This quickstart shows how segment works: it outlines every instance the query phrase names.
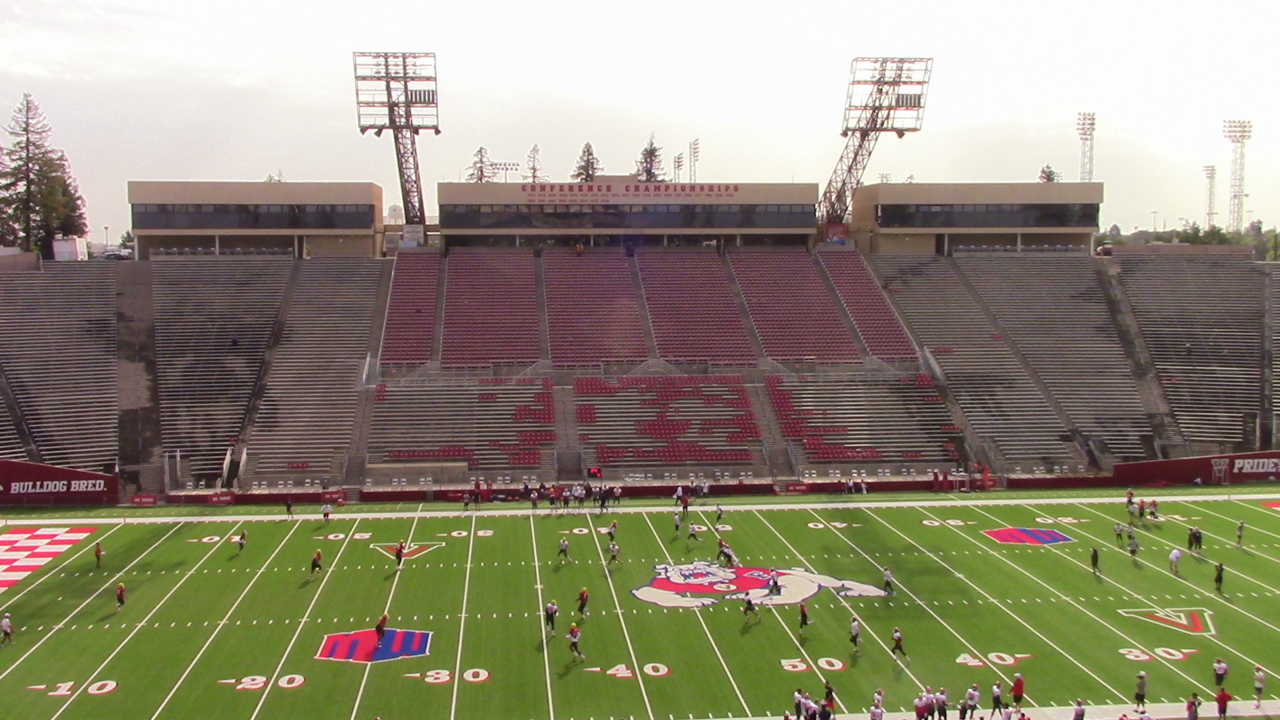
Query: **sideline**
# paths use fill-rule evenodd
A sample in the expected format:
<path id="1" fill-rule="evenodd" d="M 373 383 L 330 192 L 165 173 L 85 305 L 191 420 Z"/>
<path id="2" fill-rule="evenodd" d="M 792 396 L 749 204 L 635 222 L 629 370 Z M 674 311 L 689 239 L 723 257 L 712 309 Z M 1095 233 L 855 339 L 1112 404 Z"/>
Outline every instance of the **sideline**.
<path id="1" fill-rule="evenodd" d="M 1042 506 L 1123 503 L 1123 493 L 1117 492 L 1108 496 L 1085 497 L 1013 498 L 969 497 L 951 494 L 943 495 L 946 499 L 911 501 L 875 501 L 857 500 L 846 502 L 789 502 L 751 505 L 740 508 L 765 511 L 780 510 L 897 509 L 914 509 L 982 506 Z M 283 522 L 286 518 L 282 515 L 218 515 L 188 516 L 59 518 L 42 519 L 34 516 L 28 521 L 11 521 L 6 524 L 20 527 L 45 523 L 98 525 L 221 522 L 225 523 L 248 522 Z M 469 516 L 492 517 L 524 517 L 534 514 L 525 502 L 517 502 L 518 507 L 505 507 L 501 509 L 474 509 L 464 514 L 461 510 L 374 512 L 363 513 L 358 510 L 334 514 L 335 518 L 370 519 L 459 518 Z M 1165 502 L 1237 502 L 1241 496 L 1217 494 L 1213 495 L 1173 495 Z M 637 514 L 670 511 L 664 499 L 663 504 L 626 507 L 611 507 L 608 513 Z M 1280 493 L 1248 493 L 1248 500 L 1280 500 Z M 320 514 L 295 513 L 295 520 L 323 520 Z M 581 515 L 597 514 L 585 512 Z"/>

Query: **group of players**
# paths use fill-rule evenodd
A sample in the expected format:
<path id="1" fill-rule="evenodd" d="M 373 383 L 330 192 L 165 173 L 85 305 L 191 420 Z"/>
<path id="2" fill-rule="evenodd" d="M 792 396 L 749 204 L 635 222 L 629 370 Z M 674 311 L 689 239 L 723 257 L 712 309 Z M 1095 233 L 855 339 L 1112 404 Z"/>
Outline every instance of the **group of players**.
<path id="1" fill-rule="evenodd" d="M 1136 559 L 1141 546 L 1136 535 L 1138 526 L 1147 527 L 1148 520 L 1160 520 L 1158 500 L 1152 499 L 1149 503 L 1144 499 L 1136 499 L 1134 491 L 1130 488 L 1126 493 L 1125 504 L 1129 520 L 1127 525 L 1117 521 L 1113 529 L 1117 546 L 1127 549 L 1131 557 Z M 1203 551 L 1203 531 L 1196 526 L 1188 526 L 1186 551 L 1200 556 Z M 1183 554 L 1181 548 L 1174 548 L 1170 553 L 1168 559 L 1169 571 L 1180 576 L 1180 560 Z M 1219 561 L 1214 565 L 1214 581 L 1215 591 L 1221 595 L 1226 565 Z M 1242 519 L 1237 525 L 1235 531 L 1236 538 L 1235 547 L 1242 548 L 1246 524 Z M 1098 547 L 1092 547 L 1090 555 L 1092 572 L 1100 574 Z"/>

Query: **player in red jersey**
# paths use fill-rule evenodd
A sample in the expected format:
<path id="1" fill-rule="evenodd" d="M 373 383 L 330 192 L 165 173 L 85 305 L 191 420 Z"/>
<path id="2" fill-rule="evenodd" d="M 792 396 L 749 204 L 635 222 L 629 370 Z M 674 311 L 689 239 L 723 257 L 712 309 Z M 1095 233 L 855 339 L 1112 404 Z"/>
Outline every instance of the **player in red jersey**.
<path id="1" fill-rule="evenodd" d="M 579 659 L 585 660 L 585 655 L 580 651 L 579 644 L 581 636 L 581 632 L 575 623 L 571 623 L 569 630 L 567 635 L 571 652 Z"/>
<path id="2" fill-rule="evenodd" d="M 376 640 L 375 647 L 380 647 L 382 641 L 385 635 L 386 627 L 388 620 L 388 613 L 384 612 L 379 619 L 375 627 Z"/>
<path id="3" fill-rule="evenodd" d="M 117 612 L 122 609 L 126 601 L 126 591 L 124 583 L 119 583 L 116 588 L 115 591 L 117 602 Z"/>
<path id="4" fill-rule="evenodd" d="M 803 636 L 804 629 L 809 623 L 806 604 L 802 601 L 799 606 L 799 634 Z"/>
<path id="5" fill-rule="evenodd" d="M 578 594 L 578 607 L 577 611 L 580 616 L 584 618 L 587 613 L 587 606 L 589 598 L 589 594 L 586 588 L 584 586 Z"/>
<path id="6" fill-rule="evenodd" d="M 322 555 L 321 550 L 317 549 L 312 557 L 309 577 L 313 576 L 316 572 L 324 570 L 321 563 Z"/>
<path id="7" fill-rule="evenodd" d="M 1013 682 L 1010 691 L 1013 701 L 1014 708 L 1016 712 L 1021 712 L 1021 703 L 1024 697 L 1025 691 L 1025 683 L 1020 673 L 1015 673 Z"/>
<path id="8" fill-rule="evenodd" d="M 402 570 L 402 566 L 406 544 L 404 539 L 397 544 L 395 552 L 396 566 L 396 570 L 398 571 Z"/>
<path id="9" fill-rule="evenodd" d="M 101 567 L 101 560 L 105 552 L 102 548 L 101 542 L 97 542 L 95 545 L 94 555 L 95 554 L 96 567 L 99 568 Z"/>
<path id="10" fill-rule="evenodd" d="M 238 550 L 238 554 L 243 551 L 247 543 L 247 530 L 243 530 L 239 537 L 237 538 Z"/>

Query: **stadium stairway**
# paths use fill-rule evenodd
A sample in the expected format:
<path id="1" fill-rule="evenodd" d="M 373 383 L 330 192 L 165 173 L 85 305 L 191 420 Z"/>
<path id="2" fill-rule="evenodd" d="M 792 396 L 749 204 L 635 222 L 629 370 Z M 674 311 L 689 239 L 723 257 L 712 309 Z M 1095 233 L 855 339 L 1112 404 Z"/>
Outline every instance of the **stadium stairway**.
<path id="1" fill-rule="evenodd" d="M 1265 308 L 1263 315 L 1264 326 L 1263 341 L 1263 354 L 1264 388 L 1263 397 L 1264 407 L 1260 417 L 1260 422 L 1263 426 L 1262 447 L 1276 447 L 1276 430 L 1274 420 L 1274 414 L 1280 403 L 1277 397 L 1277 384 L 1276 379 L 1280 370 L 1276 359 L 1277 335 L 1280 325 L 1275 316 L 1280 298 L 1277 297 L 1277 285 L 1274 264 L 1267 264 L 1265 268 L 1264 280 L 1265 286 L 1264 296 Z"/>
<path id="2" fill-rule="evenodd" d="M 385 320 L 390 301 L 395 261 L 383 259 L 377 295 L 375 301 L 372 328 L 367 349 L 369 363 L 365 370 L 365 375 L 359 380 L 359 397 L 350 444 L 346 452 L 347 460 L 343 482 L 348 486 L 359 486 L 364 476 L 367 459 L 368 438 L 372 425 L 372 407 L 376 394 L 375 381 L 379 374 L 376 364 L 386 330 Z"/>
<path id="3" fill-rule="evenodd" d="M 759 329 L 756 325 L 740 283 L 735 275 L 727 254 L 720 256 L 720 262 L 724 270 L 734 302 L 737 308 L 752 350 L 757 358 L 762 358 L 767 356 L 761 337 Z"/>
<path id="4" fill-rule="evenodd" d="M 658 352 L 652 319 L 648 308 L 637 262 L 635 256 L 629 256 L 627 260 L 637 307 L 640 317 L 642 330 L 644 334 L 647 357 L 652 359 L 658 357 Z"/>
<path id="5" fill-rule="evenodd" d="M 152 262 L 118 262 L 113 264 L 116 272 L 117 356 L 119 450 L 118 470 L 122 479 L 121 490 L 161 495 L 164 491 L 163 455 L 159 388 L 157 379 L 155 310 L 153 298 Z"/>
<path id="6" fill-rule="evenodd" d="M 1180 457 L 1186 455 L 1185 440 L 1159 381 L 1159 377 L 1123 286 L 1119 279 L 1119 268 L 1110 258 L 1098 257 L 1093 260 L 1107 304 L 1123 348 L 1132 369 L 1133 377 L 1155 439 L 1155 454 L 1159 457 Z"/>
<path id="7" fill-rule="evenodd" d="M 2 398 L 5 411 L 0 416 L 0 459 L 18 460 L 42 463 L 43 459 L 29 431 L 25 426 L 20 407 L 6 377 L 2 366 L 0 366 L 0 398 Z"/>

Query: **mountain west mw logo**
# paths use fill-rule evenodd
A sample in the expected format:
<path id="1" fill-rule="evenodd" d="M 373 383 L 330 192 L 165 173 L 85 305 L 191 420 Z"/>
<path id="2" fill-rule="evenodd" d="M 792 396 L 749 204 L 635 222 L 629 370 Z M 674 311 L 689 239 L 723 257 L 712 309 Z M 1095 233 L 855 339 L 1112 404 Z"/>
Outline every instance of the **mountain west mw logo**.
<path id="1" fill-rule="evenodd" d="M 1074 542 L 1074 539 L 1056 530 L 1040 528 L 999 528 L 1001 529 L 983 531 L 984 534 L 1001 544 L 1021 544 L 1042 546 L 1070 542 Z"/>
<path id="2" fill-rule="evenodd" d="M 1223 457 L 1219 458 L 1213 458 L 1211 461 L 1212 468 L 1213 482 L 1220 485 L 1227 483 L 1227 475 L 1231 460 L 1230 458 Z"/>
<path id="3" fill-rule="evenodd" d="M 769 586 L 770 572 L 762 568 L 726 568 L 710 562 L 700 561 L 682 565 L 654 565 L 655 577 L 647 586 L 631 591 L 636 598 L 665 607 L 691 608 L 713 605 L 721 599 L 740 600 L 748 597 L 756 603 L 764 605 L 797 604 L 813 596 L 823 588 L 833 589 L 843 596 L 885 596 L 880 588 L 850 580 L 843 580 L 798 569 L 778 569 L 779 592 L 771 595 Z"/>
<path id="4" fill-rule="evenodd" d="M 347 633 L 338 633 L 326 635 L 315 658 L 343 662 L 370 663 L 428 655 L 432 632 L 409 630 L 400 630 L 387 628 L 381 644 L 378 643 L 375 631 L 370 629 Z"/>
<path id="5" fill-rule="evenodd" d="M 1216 635 L 1212 620 L 1212 611 L 1202 608 L 1170 608 L 1166 609 L 1152 608 L 1141 609 L 1119 610 L 1120 614 L 1150 622 L 1168 628 L 1195 635 Z"/>

